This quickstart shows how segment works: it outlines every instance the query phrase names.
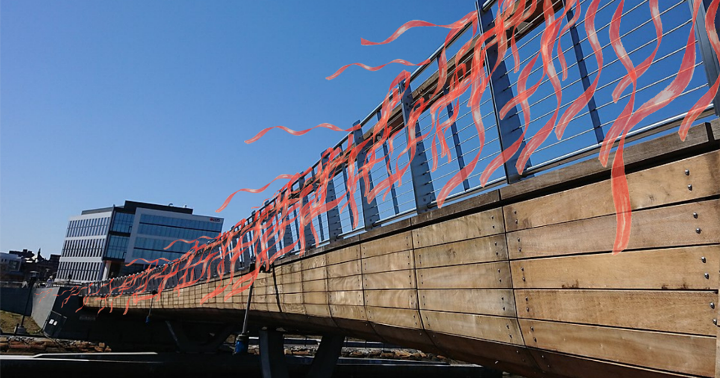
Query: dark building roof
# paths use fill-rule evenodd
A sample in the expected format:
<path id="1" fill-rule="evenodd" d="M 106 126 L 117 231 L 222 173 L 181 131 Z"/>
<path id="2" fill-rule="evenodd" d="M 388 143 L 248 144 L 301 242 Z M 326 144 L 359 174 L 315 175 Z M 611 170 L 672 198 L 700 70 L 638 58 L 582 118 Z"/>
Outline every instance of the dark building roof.
<path id="1" fill-rule="evenodd" d="M 108 212 L 118 208 L 121 212 L 134 213 L 137 208 L 142 208 L 187 214 L 193 214 L 193 208 L 167 206 L 169 205 L 162 205 L 140 202 L 126 200 L 123 206 L 117 206 L 86 210 L 82 211 L 82 215 L 97 213 Z"/>

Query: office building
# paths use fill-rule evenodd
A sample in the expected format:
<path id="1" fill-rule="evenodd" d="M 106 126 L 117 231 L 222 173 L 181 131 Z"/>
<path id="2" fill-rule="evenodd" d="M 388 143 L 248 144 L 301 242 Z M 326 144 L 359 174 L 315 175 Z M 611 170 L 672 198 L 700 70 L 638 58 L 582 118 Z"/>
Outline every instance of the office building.
<path id="1" fill-rule="evenodd" d="M 179 242 L 166 249 L 169 244 L 178 239 L 193 240 L 205 236 L 212 238 L 222 232 L 223 218 L 194 215 L 192 209 L 185 207 L 177 207 L 129 201 L 125 201 L 124 205 L 82 211 L 81 215 L 70 218 L 60 260 L 57 280 L 86 281 L 99 280 L 143 270 L 147 263 L 141 260 L 130 266 L 125 266 L 137 258 L 151 261 L 161 259 L 174 260 L 189 250 L 193 245 Z M 208 239 L 199 239 L 202 244 Z"/>

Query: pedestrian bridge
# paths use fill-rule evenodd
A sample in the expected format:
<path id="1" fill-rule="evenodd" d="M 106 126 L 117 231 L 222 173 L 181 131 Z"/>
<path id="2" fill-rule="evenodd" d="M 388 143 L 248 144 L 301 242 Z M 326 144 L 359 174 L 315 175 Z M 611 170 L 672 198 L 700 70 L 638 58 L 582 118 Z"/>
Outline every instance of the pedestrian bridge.
<path id="1" fill-rule="evenodd" d="M 626 149 L 633 214 L 633 231 L 627 251 L 614 256 L 610 252 L 616 227 L 608 171 L 593 159 L 349 238 L 282 260 L 256 279 L 250 303 L 250 321 L 255 324 L 307 333 L 335 333 L 411 347 L 530 376 L 608 376 L 629 377 L 690 375 L 695 376 L 716 376 L 718 283 L 720 264 L 720 150 L 715 135 L 720 136 L 720 122 L 693 127 L 687 140 L 681 143 L 674 134 Z M 134 302 L 130 295 L 88 298 L 85 308 L 115 307 L 116 314 L 129 305 L 130 312 L 147 313 L 151 305 L 155 316 L 181 320 L 186 312 L 199 312 L 207 321 L 228 322 L 242 318 L 249 292 L 236 295 L 227 303 L 219 295 L 200 305 L 200 298 L 226 284 L 229 278 L 217 277 L 177 291 L 165 290 L 153 301 Z"/>
<path id="2" fill-rule="evenodd" d="M 622 37 L 640 47 L 626 47 L 634 62 L 656 57 L 644 78 L 651 82 L 632 86 L 638 107 L 664 87 L 663 80 L 679 77 L 678 66 L 694 60 L 698 68 L 673 105 L 638 123 L 637 128 L 625 134 L 627 143 L 622 157 L 629 195 L 626 210 L 617 215 L 613 184 L 620 168 L 601 164 L 595 156 L 627 102 L 627 95 L 616 98 L 603 89 L 622 81 L 626 71 L 613 71 L 612 42 L 588 45 L 590 25 L 599 31 L 611 26 L 616 5 L 596 0 L 580 2 L 560 1 L 530 14 L 514 32 L 521 55 L 537 53 L 552 12 L 559 19 L 574 20 L 573 9 L 586 26 L 570 25 L 562 30 L 572 48 L 565 51 L 572 82 L 581 89 L 558 99 L 557 107 L 565 109 L 585 93 L 593 94 L 581 114 L 568 125 L 565 138 L 544 144 L 522 170 L 517 157 L 508 156 L 475 187 L 479 173 L 458 173 L 484 159 L 522 150 L 541 136 L 525 137 L 526 130 L 536 131 L 547 121 L 524 116 L 523 112 L 551 113 L 555 105 L 513 103 L 519 71 L 486 39 L 485 66 L 491 67 L 488 90 L 478 102 L 496 136 L 474 148 L 467 144 L 456 103 L 442 103 L 453 159 L 438 165 L 433 136 L 424 133 L 431 120 L 413 115 L 418 106 L 436 103 L 453 92 L 441 73 L 423 65 L 401 84 L 402 99 L 388 112 L 381 103 L 340 143 L 342 164 L 327 164 L 327 155 L 287 187 L 287 193 L 299 206 L 279 209 L 262 219 L 262 209 L 250 217 L 250 224 L 277 224 L 271 237 L 262 237 L 249 231 L 232 240 L 246 245 L 239 265 L 209 249 L 198 251 L 200 263 L 162 278 L 147 273 L 141 283 L 129 277 L 85 285 L 81 291 L 84 315 L 99 313 L 95 319 L 120 320 L 122 314 L 166 320 L 174 340 L 184 339 L 177 324 L 190 320 L 225 325 L 240 324 L 249 305 L 249 321 L 271 345 L 278 329 L 294 333 L 342 335 L 412 347 L 530 377 L 720 377 L 718 330 L 718 285 L 720 274 L 720 125 L 713 103 L 700 109 L 683 142 L 676 132 L 700 97 L 717 79 L 717 63 L 704 22 L 710 1 L 701 2 L 697 25 L 692 21 L 693 1 L 668 1 L 659 5 L 665 28 L 655 29 L 645 1 L 633 1 L 618 13 L 624 15 Z M 467 77 L 480 66 L 472 64 L 475 37 L 469 36 L 470 47 L 446 62 L 440 48 L 430 59 L 446 65 L 449 77 Z M 476 6 L 480 31 L 493 30 L 499 5 L 492 1 Z M 250 290 L 226 297 L 223 289 L 263 265 Z M 387 134 L 417 147 L 406 156 L 396 156 L 388 146 Z M 589 48 L 605 48 L 606 60 L 597 62 L 606 72 L 598 85 L 599 71 L 590 67 Z M 614 240 L 631 210 L 630 236 L 619 255 Z M 391 162 L 405 157 L 407 164 L 405 186 L 399 188 Z M 297 216 L 320 198 L 328 205 L 326 213 Z M 359 198 L 358 213 L 338 205 L 336 198 Z M 537 95 L 546 90 L 548 99 L 558 92 L 541 77 Z M 368 197 L 374 186 L 383 187 L 389 197 Z M 669 50 L 650 51 L 662 35 Z M 448 196 L 444 190 L 450 177 L 460 177 Z M 382 137 L 371 128 L 382 121 L 388 125 Z M 473 150 L 486 154 L 470 163 Z M 450 42 L 471 30 L 469 23 Z M 379 169 L 362 168 L 379 161 Z M 680 38 L 667 36 L 682 30 Z M 275 261 L 261 259 L 264 252 Z M 195 282 L 188 285 L 188 271 Z M 660 85 L 651 93 L 642 91 Z"/>

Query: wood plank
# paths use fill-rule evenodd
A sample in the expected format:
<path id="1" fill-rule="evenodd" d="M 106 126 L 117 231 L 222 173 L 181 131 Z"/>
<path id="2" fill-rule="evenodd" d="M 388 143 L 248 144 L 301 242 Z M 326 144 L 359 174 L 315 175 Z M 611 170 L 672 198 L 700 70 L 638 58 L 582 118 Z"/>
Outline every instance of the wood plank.
<path id="1" fill-rule="evenodd" d="M 304 303 L 303 298 L 303 293 L 295 293 L 293 294 L 280 294 L 280 295 L 279 299 L 281 304 L 293 304 Z M 274 296 L 272 299 L 274 300 Z"/>
<path id="2" fill-rule="evenodd" d="M 428 331 L 433 341 L 442 351 L 442 355 L 467 362 L 472 363 L 476 363 L 496 369 L 522 375 L 524 377 L 538 377 L 540 372 L 528 350 L 522 346 L 469 338 Z M 528 369 L 536 369 L 533 371 L 523 370 L 521 367 Z"/>
<path id="3" fill-rule="evenodd" d="M 628 290 L 515 290 L 516 300 L 519 306 L 518 316 L 523 318 L 620 327 L 702 335 L 715 336 L 716 328 L 709 320 L 713 318 L 714 310 L 708 304 L 716 300 L 717 293 L 710 291 L 650 291 Z"/>
<path id="4" fill-rule="evenodd" d="M 362 280 L 363 276 L 359 275 L 354 275 L 354 276 L 331 278 L 327 279 L 328 287 L 328 291 L 358 290 L 362 290 Z"/>
<path id="5" fill-rule="evenodd" d="M 515 303 L 514 297 L 512 289 L 451 289 L 447 290 L 419 290 L 418 293 L 421 310 L 430 310 L 503 316 L 516 316 Z"/>
<path id="6" fill-rule="evenodd" d="M 648 208 L 712 196 L 720 193 L 720 188 L 716 184 L 720 179 L 720 152 L 714 151 L 627 175 L 632 210 Z M 512 231 L 613 214 L 615 213 L 610 179 L 600 182 L 504 206 L 506 229 Z M 688 190 L 688 185 L 692 185 L 692 190 Z"/>
<path id="7" fill-rule="evenodd" d="M 672 206 L 641 210 L 632 213 L 632 229 L 627 249 L 670 247 L 720 243 L 720 207 L 717 199 Z M 616 219 L 614 215 L 600 217 L 517 231 L 508 233 L 508 248 L 511 259 L 605 251 L 611 251 L 616 233 Z M 694 219 L 694 213 L 699 215 Z"/>
<path id="8" fill-rule="evenodd" d="M 311 304 L 306 303 L 304 305 L 307 315 L 312 316 L 323 317 L 330 318 L 331 316 L 329 307 L 326 303 L 325 305 Z M 332 319 L 327 319 L 330 320 Z"/>
<path id="9" fill-rule="evenodd" d="M 332 317 L 335 318 L 351 319 L 358 320 L 367 321 L 367 315 L 364 306 L 357 306 L 337 305 L 331 304 L 329 306 Z"/>
<path id="10" fill-rule="evenodd" d="M 415 329 L 410 329 L 395 327 L 377 323 L 372 323 L 372 327 L 378 335 L 382 337 L 383 341 L 392 345 L 403 345 L 404 347 L 413 348 L 423 351 L 423 352 L 444 355 L 434 344 L 425 330 Z"/>
<path id="11" fill-rule="evenodd" d="M 329 293 L 329 303 L 332 305 L 360 306 L 364 306 L 363 295 L 363 291 L 334 291 Z"/>
<path id="12" fill-rule="evenodd" d="M 326 266 L 326 256 L 328 255 L 322 254 L 324 255 L 319 255 L 306 258 L 300 261 L 301 266 L 302 270 L 308 270 L 322 267 Z"/>
<path id="13" fill-rule="evenodd" d="M 366 306 L 366 309 L 368 320 L 374 323 L 403 328 L 418 329 L 422 329 L 422 324 L 420 320 L 420 316 L 417 310 L 413 310 L 393 308 Z"/>
<path id="14" fill-rule="evenodd" d="M 552 352 L 545 350 L 529 350 L 532 356 L 543 369 L 553 374 L 558 374 L 569 377 L 598 378 L 605 378 L 609 377 L 618 378 L 658 378 L 681 377 L 692 377 L 692 376 L 677 374 L 611 362 Z"/>
<path id="15" fill-rule="evenodd" d="M 278 284 L 277 291 L 280 293 L 299 293 L 303 292 L 303 283 L 297 282 L 299 283 Z"/>
<path id="16" fill-rule="evenodd" d="M 334 251 L 332 251 L 326 254 L 326 261 L 327 265 L 337 264 L 349 261 L 356 260 L 360 260 L 360 246 L 358 245 L 348 247 L 344 248 Z"/>
<path id="17" fill-rule="evenodd" d="M 412 249 L 412 234 L 410 230 L 402 233 L 384 237 L 372 241 L 361 243 L 361 252 L 362 258 L 366 258 L 376 256 Z"/>
<path id="18" fill-rule="evenodd" d="M 715 337 L 696 336 L 595 326 L 521 319 L 520 322 L 525 341 L 528 346 L 571 354 L 681 373 L 708 376 L 714 374 L 715 362 Z"/>
<path id="19" fill-rule="evenodd" d="M 303 293 L 303 304 L 315 304 L 328 305 L 328 292 L 309 292 Z"/>
<path id="20" fill-rule="evenodd" d="M 720 266 L 720 245 L 645 250 L 624 252 L 614 256 L 609 253 L 512 261 L 511 266 L 513 273 L 513 284 L 515 288 L 569 288 L 592 289 L 670 289 L 710 290 L 718 287 L 718 276 L 710 273 L 713 266 Z M 709 274 L 707 279 L 705 273 Z"/>
<path id="21" fill-rule="evenodd" d="M 611 163 L 604 167 L 597 159 L 591 159 L 569 165 L 560 169 L 543 172 L 543 174 L 500 188 L 500 196 L 504 200 L 526 195 L 533 192 L 561 185 L 566 185 L 571 181 L 583 179 L 596 175 L 603 175 L 608 179 L 610 175 Z M 709 144 L 709 136 L 704 125 L 691 127 L 684 142 L 680 140 L 676 133 L 634 145 L 625 147 L 623 155 L 626 166 L 630 165 L 650 162 L 656 160 L 658 156 L 667 155 L 679 151 L 696 149 L 700 146 Z M 611 152 L 609 161 L 613 160 L 615 152 Z"/>
<path id="22" fill-rule="evenodd" d="M 281 304 L 282 312 L 286 313 L 297 314 L 306 314 L 306 312 L 305 308 L 303 304 L 281 302 Z"/>
<path id="23" fill-rule="evenodd" d="M 419 289 L 458 289 L 465 288 L 469 289 L 480 288 L 511 288 L 511 280 L 510 267 L 508 262 L 497 262 L 493 263 L 488 263 L 421 269 L 416 269 L 417 280 Z"/>
<path id="24" fill-rule="evenodd" d="M 325 279 L 327 276 L 327 271 L 325 267 L 318 267 L 320 268 L 316 268 L 302 271 L 302 275 L 303 281 L 309 281 L 314 280 Z"/>
<path id="25" fill-rule="evenodd" d="M 413 269 L 413 260 L 412 251 L 404 251 L 363 259 L 362 260 L 362 268 L 364 274 L 382 272 L 402 270 Z"/>
<path id="26" fill-rule="evenodd" d="M 302 281 L 302 273 L 303 272 L 299 271 L 298 272 L 280 275 L 281 276 L 276 276 L 276 279 L 278 284 L 282 284 L 301 283 Z"/>
<path id="27" fill-rule="evenodd" d="M 502 216 L 502 210 L 497 208 L 457 218 L 434 224 L 413 230 L 413 247 L 418 248 L 464 240 L 497 234 L 504 232 Z"/>
<path id="28" fill-rule="evenodd" d="M 360 260 L 351 261 L 335 265 L 331 265 L 327 267 L 327 277 L 332 278 L 349 276 L 361 274 L 361 269 Z"/>
<path id="29" fill-rule="evenodd" d="M 501 234 L 438 245 L 424 248 L 415 249 L 415 262 L 417 267 L 421 268 L 468 264 L 495 261 L 507 260 L 508 256 L 505 236 Z"/>
<path id="30" fill-rule="evenodd" d="M 417 309 L 417 294 L 415 290 L 364 290 L 365 306 L 396 308 L 409 309 Z"/>
<path id="31" fill-rule="evenodd" d="M 276 269 L 276 274 L 280 273 L 281 274 L 286 275 L 284 274 L 289 274 L 298 272 L 303 269 L 302 268 L 301 264 L 293 263 L 289 263 L 291 264 L 285 264 L 278 267 Z M 277 272 L 278 268 L 280 272 Z"/>
<path id="32" fill-rule="evenodd" d="M 307 293 L 308 292 L 323 292 L 328 291 L 327 280 L 321 279 L 322 280 L 303 281 L 302 286 L 302 291 Z"/>
<path id="33" fill-rule="evenodd" d="M 513 318 L 481 315 L 422 310 L 420 311 L 425 329 L 437 332 L 465 337 L 481 339 L 521 345 L 523 343 L 517 320 Z"/>
<path id="34" fill-rule="evenodd" d="M 384 272 L 380 273 L 362 274 L 363 286 L 364 289 L 415 289 L 415 274 L 414 270 L 402 270 L 400 271 Z"/>

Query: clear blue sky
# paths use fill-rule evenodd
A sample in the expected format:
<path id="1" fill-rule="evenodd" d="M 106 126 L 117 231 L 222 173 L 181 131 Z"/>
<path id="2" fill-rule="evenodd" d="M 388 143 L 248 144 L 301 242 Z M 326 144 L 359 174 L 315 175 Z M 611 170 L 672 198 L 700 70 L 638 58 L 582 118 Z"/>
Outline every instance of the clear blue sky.
<path id="1" fill-rule="evenodd" d="M 402 2 L 372 1 L 302 1 L 289 2 L 235 1 L 60 1 L 3 0 L 0 13 L 0 250 L 42 248 L 44 255 L 61 252 L 68 217 L 77 215 L 84 209 L 120 205 L 125 199 L 193 207 L 197 214 L 212 215 L 229 193 L 243 187 L 260 187 L 280 173 L 296 173 L 318 160 L 320 151 L 342 138 L 341 134 L 321 129 L 301 137 L 291 137 L 274 130 L 252 146 L 242 143 L 264 128 L 279 125 L 301 130 L 325 121 L 346 127 L 365 116 L 382 99 L 392 78 L 403 68 L 398 65 L 373 74 L 354 67 L 330 83 L 324 79 L 342 65 L 358 61 L 377 66 L 397 57 L 417 62 L 427 57 L 443 40 L 446 29 L 416 28 L 388 46 L 359 46 L 361 37 L 377 42 L 386 38 L 401 24 L 414 18 L 442 24 L 453 22 L 475 8 L 473 1 L 424 1 Z M 227 228 L 246 215 L 268 195 L 240 194 L 222 214 Z"/>

